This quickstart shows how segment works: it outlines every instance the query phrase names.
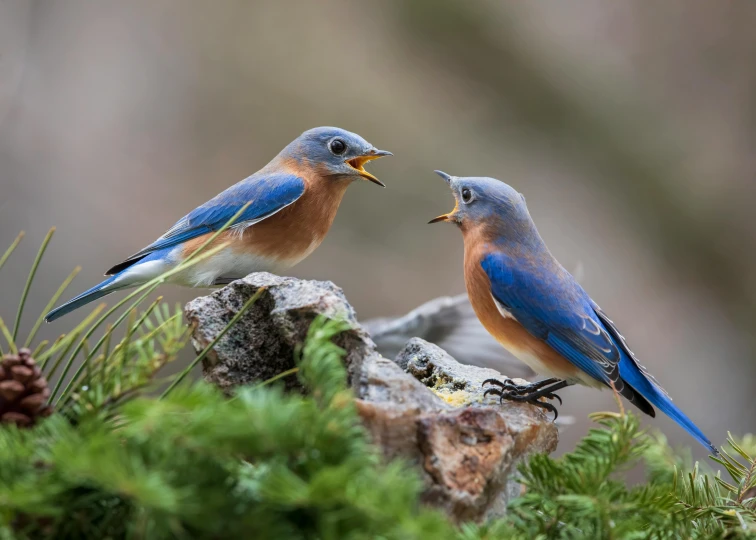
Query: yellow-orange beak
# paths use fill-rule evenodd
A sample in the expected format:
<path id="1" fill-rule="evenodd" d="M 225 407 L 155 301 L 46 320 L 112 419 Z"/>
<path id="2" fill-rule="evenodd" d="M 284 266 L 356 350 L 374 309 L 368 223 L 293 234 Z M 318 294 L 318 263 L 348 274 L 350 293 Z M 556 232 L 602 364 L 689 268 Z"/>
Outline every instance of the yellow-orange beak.
<path id="1" fill-rule="evenodd" d="M 356 170 L 359 175 L 360 176 L 382 187 L 387 187 L 379 179 L 365 170 L 364 166 L 367 162 L 386 156 L 394 155 L 391 152 L 379 150 L 373 148 L 367 154 L 350 159 L 346 161 L 349 166 Z"/>
<path id="2" fill-rule="evenodd" d="M 456 203 L 453 210 L 446 214 L 441 215 L 429 221 L 428 224 L 431 224 L 441 222 L 457 222 L 456 210 L 458 210 L 458 206 Z"/>
<path id="3" fill-rule="evenodd" d="M 450 215 L 448 214 L 443 214 L 429 221 L 428 224 L 431 224 L 441 222 L 445 222 L 450 220 Z"/>
<path id="4" fill-rule="evenodd" d="M 433 219 L 428 222 L 430 224 L 442 222 L 451 222 L 456 223 L 458 220 L 456 214 L 459 208 L 458 201 L 455 200 L 455 205 L 454 209 L 446 214 L 441 215 Z M 435 172 L 440 176 L 451 186 L 452 179 L 455 178 L 450 175 L 441 171 L 436 170 Z"/>

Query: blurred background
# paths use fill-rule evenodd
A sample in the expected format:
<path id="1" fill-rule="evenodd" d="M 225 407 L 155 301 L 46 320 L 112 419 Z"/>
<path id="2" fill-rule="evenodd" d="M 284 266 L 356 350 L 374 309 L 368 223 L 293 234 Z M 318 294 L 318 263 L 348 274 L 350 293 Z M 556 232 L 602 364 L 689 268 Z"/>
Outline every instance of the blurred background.
<path id="1" fill-rule="evenodd" d="M 28 268 L 48 227 L 58 226 L 29 301 L 29 325 L 74 265 L 84 266 L 69 294 L 96 284 L 106 269 L 155 239 L 186 212 L 260 168 L 291 140 L 310 127 L 332 124 L 354 131 L 396 155 L 370 166 L 389 189 L 362 182 L 349 189 L 329 236 L 317 252 L 291 272 L 300 278 L 330 279 L 342 287 L 362 318 L 401 314 L 434 297 L 463 292 L 461 235 L 453 226 L 425 226 L 427 220 L 452 208 L 452 195 L 432 170 L 498 177 L 525 193 L 532 215 L 551 250 L 619 326 L 641 360 L 717 445 L 727 434 L 756 431 L 756 332 L 756 152 L 756 3 L 671 0 L 666 2 L 577 0 L 569 3 L 436 0 L 392 1 L 97 0 L 38 1 L 0 0 L 0 252 L 22 228 L 28 235 L 1 276 L 0 315 L 12 320 Z M 588 412 L 616 408 L 610 393 L 572 387 L 563 393 L 562 415 L 574 415 L 578 423 L 564 435 L 560 450 L 569 450 L 588 427 Z M 665 417 L 647 422 L 663 430 L 674 444 L 696 444 Z M 205 292 L 166 287 L 163 292 L 169 300 L 183 302 Z M 53 338 L 72 326 L 69 318 L 44 327 L 43 338 Z"/>

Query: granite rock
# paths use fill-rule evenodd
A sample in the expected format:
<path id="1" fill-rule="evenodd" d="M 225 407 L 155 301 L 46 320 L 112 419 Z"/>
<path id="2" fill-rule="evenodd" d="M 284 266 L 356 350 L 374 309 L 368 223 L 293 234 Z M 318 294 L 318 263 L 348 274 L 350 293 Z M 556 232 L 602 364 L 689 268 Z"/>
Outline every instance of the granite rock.
<path id="1" fill-rule="evenodd" d="M 304 341 L 311 323 L 318 315 L 341 319 L 349 323 L 350 329 L 338 336 L 335 341 L 347 351 L 345 359 L 350 377 L 359 371 L 362 360 L 375 352 L 375 346 L 367 333 L 357 321 L 355 311 L 347 301 L 341 289 L 328 281 L 308 281 L 276 276 L 269 273 L 252 273 L 207 296 L 198 298 L 188 303 L 185 308 L 186 318 L 193 327 L 192 342 L 197 351 L 204 349 L 224 328 L 250 297 L 260 289 L 264 289 L 260 297 L 225 335 L 216 344 L 203 362 L 204 378 L 227 392 L 237 386 L 267 379 L 294 367 L 295 348 Z M 285 383 L 290 387 L 297 387 L 298 383 L 295 377 L 288 377 Z"/>
<path id="2" fill-rule="evenodd" d="M 266 380 L 294 366 L 295 349 L 302 343 L 313 320 L 320 315 L 347 321 L 349 328 L 335 339 L 346 352 L 345 360 L 350 384 L 355 392 L 357 410 L 373 442 L 379 446 L 387 459 L 401 458 L 415 464 L 424 482 L 423 502 L 444 509 L 454 521 L 481 520 L 503 513 L 510 498 L 521 491 L 515 475 L 516 464 L 530 453 L 554 451 L 558 438 L 556 426 L 537 408 L 526 404 L 500 403 L 496 397 L 483 397 L 482 381 L 505 376 L 494 370 L 460 364 L 442 349 L 421 339 L 410 339 L 394 361 L 381 356 L 367 331 L 361 325 L 341 289 L 331 283 L 279 277 L 268 273 L 256 273 L 189 303 L 184 311 L 193 328 L 192 339 L 196 350 L 202 350 L 217 336 L 251 296 L 263 288 L 262 295 L 213 348 L 203 364 L 205 378 L 228 392 L 237 386 Z M 288 377 L 285 383 L 290 389 L 300 390 L 295 377 Z"/>

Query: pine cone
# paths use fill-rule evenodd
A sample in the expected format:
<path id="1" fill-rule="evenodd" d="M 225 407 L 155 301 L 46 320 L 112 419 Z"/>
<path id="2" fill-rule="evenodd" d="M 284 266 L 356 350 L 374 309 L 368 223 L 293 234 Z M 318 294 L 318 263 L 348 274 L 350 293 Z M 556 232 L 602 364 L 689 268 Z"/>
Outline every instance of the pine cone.
<path id="1" fill-rule="evenodd" d="M 4 356 L 0 362 L 0 423 L 14 423 L 19 426 L 32 426 L 39 418 L 47 416 L 52 413 L 52 408 L 46 404 L 50 394 L 48 384 L 28 349 L 20 349 L 17 355 L 8 354 Z"/>

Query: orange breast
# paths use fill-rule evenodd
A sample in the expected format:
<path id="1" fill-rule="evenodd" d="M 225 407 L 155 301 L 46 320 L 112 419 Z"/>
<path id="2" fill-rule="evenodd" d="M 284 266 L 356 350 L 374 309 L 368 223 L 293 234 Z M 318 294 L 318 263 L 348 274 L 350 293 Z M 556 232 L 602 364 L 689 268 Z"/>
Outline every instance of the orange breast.
<path id="1" fill-rule="evenodd" d="M 247 229 L 244 234 L 243 243 L 251 251 L 263 256 L 297 262 L 311 253 L 322 242 L 331 226 L 348 184 L 346 182 L 324 178 L 309 183 L 305 192 L 296 202 L 267 219 Z"/>
<path id="2" fill-rule="evenodd" d="M 480 260 L 485 254 L 485 242 L 474 234 L 467 233 L 465 240 L 465 257 L 464 270 L 466 286 L 472 306 L 478 318 L 490 334 L 505 348 L 539 374 L 575 381 L 582 378 L 580 371 L 543 341 L 534 337 L 518 322 L 513 318 L 502 315 L 492 297 L 490 281 L 480 264 Z"/>

